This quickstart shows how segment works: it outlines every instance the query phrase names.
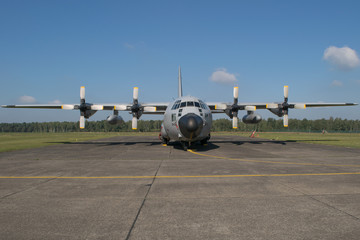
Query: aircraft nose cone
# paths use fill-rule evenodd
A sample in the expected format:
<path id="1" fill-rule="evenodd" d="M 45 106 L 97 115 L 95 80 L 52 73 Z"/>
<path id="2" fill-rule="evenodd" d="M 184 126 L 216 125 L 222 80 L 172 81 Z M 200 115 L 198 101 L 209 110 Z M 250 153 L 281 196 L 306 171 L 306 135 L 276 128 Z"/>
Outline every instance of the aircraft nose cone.
<path id="1" fill-rule="evenodd" d="M 202 118 L 195 114 L 191 113 L 189 113 L 180 118 L 178 123 L 181 133 L 187 138 L 191 139 L 195 138 L 201 133 L 203 126 L 203 122 Z"/>

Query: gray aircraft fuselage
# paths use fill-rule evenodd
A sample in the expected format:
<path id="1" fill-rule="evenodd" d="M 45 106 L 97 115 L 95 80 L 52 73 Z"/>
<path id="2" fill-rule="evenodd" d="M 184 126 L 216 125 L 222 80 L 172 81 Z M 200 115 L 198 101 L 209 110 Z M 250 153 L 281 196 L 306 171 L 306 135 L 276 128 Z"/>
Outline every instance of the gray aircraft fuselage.
<path id="1" fill-rule="evenodd" d="M 204 102 L 199 99 L 195 97 L 188 96 L 184 96 L 177 99 L 171 103 L 170 103 L 165 112 L 164 117 L 163 123 L 161 129 L 161 137 L 167 142 L 171 140 L 184 142 L 191 143 L 197 141 L 203 141 L 210 138 L 210 132 L 212 124 L 212 114 L 210 109 Z"/>

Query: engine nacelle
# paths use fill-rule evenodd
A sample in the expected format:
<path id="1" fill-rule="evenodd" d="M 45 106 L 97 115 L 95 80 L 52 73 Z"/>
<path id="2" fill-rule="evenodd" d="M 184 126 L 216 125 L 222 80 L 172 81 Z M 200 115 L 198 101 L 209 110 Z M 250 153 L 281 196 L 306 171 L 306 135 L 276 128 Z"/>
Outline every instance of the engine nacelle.
<path id="1" fill-rule="evenodd" d="M 106 121 L 110 124 L 112 125 L 124 123 L 124 121 L 122 117 L 117 115 L 111 115 L 107 117 Z"/>
<path id="2" fill-rule="evenodd" d="M 245 115 L 242 119 L 242 121 L 246 124 L 254 124 L 259 123 L 262 119 L 263 118 L 259 115 L 254 113 L 252 113 Z"/>
<path id="3" fill-rule="evenodd" d="M 283 109 L 276 108 L 267 109 L 269 110 L 269 111 L 276 115 L 280 117 L 282 117 L 284 114 L 282 110 Z"/>

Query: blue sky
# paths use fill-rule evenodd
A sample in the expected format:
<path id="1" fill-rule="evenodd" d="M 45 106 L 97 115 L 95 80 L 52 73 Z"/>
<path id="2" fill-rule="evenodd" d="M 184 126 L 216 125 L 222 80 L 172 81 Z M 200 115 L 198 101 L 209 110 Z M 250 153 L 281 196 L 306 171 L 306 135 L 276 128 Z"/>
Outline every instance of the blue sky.
<path id="1" fill-rule="evenodd" d="M 132 101 L 132 87 L 139 86 L 140 102 L 168 102 L 177 96 L 177 67 L 182 66 L 184 94 L 196 96 L 206 101 L 232 102 L 232 86 L 239 86 L 239 102 L 264 102 L 283 101 L 283 85 L 289 85 L 289 101 L 308 102 L 360 102 L 360 75 L 359 56 L 360 48 L 359 15 L 360 1 L 65 1 L 11 1 L 1 0 L 0 5 L 0 104 L 17 104 L 24 102 L 49 103 L 53 102 L 79 103 L 79 87 L 85 85 L 87 102 L 102 103 L 124 103 Z M 0 109 L 0 122 L 63 121 L 78 121 L 79 113 L 75 111 L 48 110 Z M 334 117 L 360 119 L 360 106 L 350 107 L 296 110 L 290 112 L 290 118 L 311 119 Z M 110 112 L 97 112 L 91 120 L 103 120 Z M 277 117 L 264 110 L 257 112 L 266 117 Z M 216 71 L 221 71 L 220 78 L 211 78 Z M 130 119 L 129 113 L 121 113 L 126 120 Z"/>

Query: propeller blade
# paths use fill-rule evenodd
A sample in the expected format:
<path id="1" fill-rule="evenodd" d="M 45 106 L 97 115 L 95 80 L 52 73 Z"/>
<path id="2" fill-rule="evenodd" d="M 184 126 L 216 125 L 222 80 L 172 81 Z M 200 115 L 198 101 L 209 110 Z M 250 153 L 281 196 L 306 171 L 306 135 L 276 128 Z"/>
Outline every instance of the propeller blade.
<path id="1" fill-rule="evenodd" d="M 288 127 L 288 114 L 284 114 L 283 119 L 283 123 L 284 127 Z"/>
<path id="2" fill-rule="evenodd" d="M 71 105 L 67 104 L 68 105 L 63 105 L 60 107 L 64 110 L 73 110 L 75 107 L 75 105 Z"/>
<path id="3" fill-rule="evenodd" d="M 137 129 L 137 119 L 138 121 L 137 117 L 134 116 L 132 119 L 132 129 L 135 130 Z"/>
<path id="4" fill-rule="evenodd" d="M 296 109 L 306 109 L 306 104 L 295 104 L 294 107 Z"/>
<path id="5" fill-rule="evenodd" d="M 104 106 L 102 105 L 91 105 L 91 110 L 95 110 L 98 111 L 99 110 L 103 110 Z"/>
<path id="6" fill-rule="evenodd" d="M 144 111 L 149 112 L 156 112 L 156 107 L 144 107 Z"/>
<path id="7" fill-rule="evenodd" d="M 270 104 L 266 104 L 266 108 L 269 109 L 274 109 L 279 107 L 279 104 L 271 103 Z"/>
<path id="8" fill-rule="evenodd" d="M 237 116 L 233 116 L 232 121 L 233 119 L 232 126 L 233 124 L 233 129 L 237 129 L 238 127 L 238 117 Z"/>
<path id="9" fill-rule="evenodd" d="M 80 91 L 80 99 L 85 99 L 85 87 L 83 86 L 81 86 Z"/>
<path id="10" fill-rule="evenodd" d="M 287 100 L 288 96 L 288 86 L 284 86 L 284 98 L 286 98 Z"/>
<path id="11" fill-rule="evenodd" d="M 114 110 L 118 110 L 122 111 L 127 110 L 127 106 L 125 105 L 115 105 L 114 108 Z"/>
<path id="12" fill-rule="evenodd" d="M 83 129 L 85 128 L 85 117 L 84 116 L 80 116 L 80 128 Z"/>
<path id="13" fill-rule="evenodd" d="M 133 99 L 136 100 L 138 99 L 138 87 L 134 87 L 133 92 Z"/>
<path id="14" fill-rule="evenodd" d="M 245 110 L 250 111 L 256 111 L 256 106 L 245 106 Z"/>
<path id="15" fill-rule="evenodd" d="M 227 105 L 225 104 L 218 104 L 216 105 L 215 106 L 215 110 L 223 110 L 227 109 Z"/>
<path id="16" fill-rule="evenodd" d="M 234 91 L 233 94 L 235 99 L 238 99 L 239 91 L 238 87 L 234 87 Z"/>

